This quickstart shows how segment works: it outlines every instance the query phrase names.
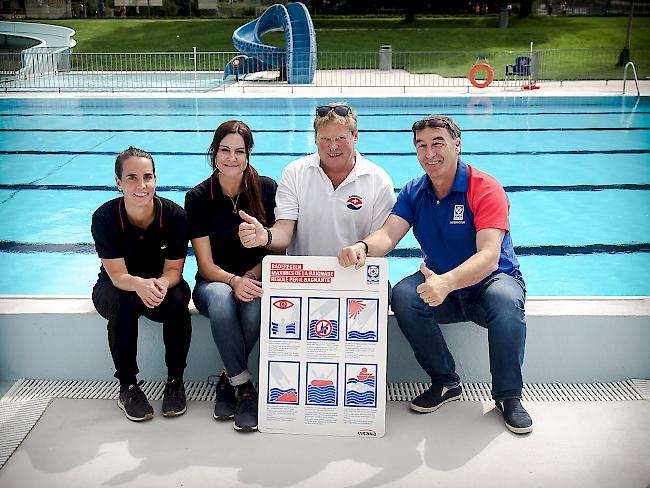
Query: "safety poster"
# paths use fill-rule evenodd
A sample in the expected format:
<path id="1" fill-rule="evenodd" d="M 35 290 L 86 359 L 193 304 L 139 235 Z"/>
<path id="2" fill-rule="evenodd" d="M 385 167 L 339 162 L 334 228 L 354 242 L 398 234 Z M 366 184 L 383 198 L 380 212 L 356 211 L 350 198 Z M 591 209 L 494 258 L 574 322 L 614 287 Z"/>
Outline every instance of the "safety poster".
<path id="1" fill-rule="evenodd" d="M 259 408 L 258 428 L 260 432 L 371 437 L 383 437 L 385 430 L 388 266 L 385 258 L 369 258 L 361 269 L 342 268 L 335 257 L 267 256 L 263 262 L 263 290 L 260 339 Z"/>

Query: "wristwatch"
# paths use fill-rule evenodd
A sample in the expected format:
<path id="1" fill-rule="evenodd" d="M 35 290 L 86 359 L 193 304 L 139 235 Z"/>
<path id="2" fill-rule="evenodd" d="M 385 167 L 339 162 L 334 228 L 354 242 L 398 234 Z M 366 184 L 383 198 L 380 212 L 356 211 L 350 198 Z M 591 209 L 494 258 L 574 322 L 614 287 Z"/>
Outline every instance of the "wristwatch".
<path id="1" fill-rule="evenodd" d="M 364 245 L 364 251 L 367 257 L 369 250 L 368 244 L 365 241 L 361 240 L 358 241 L 354 244 L 361 243 Z"/>

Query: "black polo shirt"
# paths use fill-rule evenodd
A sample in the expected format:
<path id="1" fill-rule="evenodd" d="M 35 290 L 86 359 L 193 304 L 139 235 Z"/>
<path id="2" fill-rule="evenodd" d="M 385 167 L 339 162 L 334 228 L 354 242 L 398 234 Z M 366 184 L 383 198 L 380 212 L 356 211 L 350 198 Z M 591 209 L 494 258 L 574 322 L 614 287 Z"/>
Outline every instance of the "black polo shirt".
<path id="1" fill-rule="evenodd" d="M 238 235 L 239 225 L 242 221 L 238 214 L 238 210 L 248 211 L 250 207 L 245 195 L 241 193 L 235 209 L 230 197 L 222 193 L 220 185 L 216 176 L 212 175 L 187 193 L 185 199 L 185 208 L 187 212 L 190 239 L 208 236 L 210 240 L 213 262 L 218 266 L 226 271 L 240 276 L 258 264 L 269 251 L 262 247 L 247 249 L 241 243 Z M 272 179 L 261 175 L 260 179 L 263 205 L 265 209 L 268 227 L 272 226 L 274 222 L 275 195 L 278 184 Z M 204 280 L 198 272 L 196 280 Z"/>
<path id="2" fill-rule="evenodd" d="M 156 196 L 154 198 L 155 216 L 153 221 L 145 231 L 136 227 L 128 220 L 123 198 L 117 198 L 103 204 L 93 213 L 91 230 L 98 256 L 103 259 L 124 258 L 128 274 L 144 278 L 157 278 L 161 276 L 166 259 L 173 260 L 186 258 L 188 246 L 187 219 L 184 209 L 170 200 Z M 102 264 L 99 275 L 99 281 L 110 280 Z"/>

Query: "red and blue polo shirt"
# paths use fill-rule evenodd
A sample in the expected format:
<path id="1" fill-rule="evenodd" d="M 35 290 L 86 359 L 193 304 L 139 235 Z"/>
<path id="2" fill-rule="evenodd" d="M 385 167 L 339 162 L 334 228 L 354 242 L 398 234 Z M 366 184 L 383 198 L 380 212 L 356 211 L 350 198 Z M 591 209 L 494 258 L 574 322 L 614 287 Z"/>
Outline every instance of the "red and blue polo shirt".
<path id="1" fill-rule="evenodd" d="M 514 251 L 509 229 L 509 201 L 503 188 L 495 178 L 459 160 L 454 182 L 449 194 L 440 200 L 436 196 L 429 178 L 426 174 L 407 183 L 400 192 L 392 213 L 406 220 L 413 228 L 413 232 L 424 254 L 427 267 L 438 274 L 443 274 L 457 267 L 477 252 L 476 245 L 476 233 L 480 230 L 488 228 L 498 228 L 506 231 L 502 242 L 498 269 L 482 281 L 465 289 L 469 291 L 476 288 L 496 274 L 503 273 L 521 279 L 518 261 Z"/>

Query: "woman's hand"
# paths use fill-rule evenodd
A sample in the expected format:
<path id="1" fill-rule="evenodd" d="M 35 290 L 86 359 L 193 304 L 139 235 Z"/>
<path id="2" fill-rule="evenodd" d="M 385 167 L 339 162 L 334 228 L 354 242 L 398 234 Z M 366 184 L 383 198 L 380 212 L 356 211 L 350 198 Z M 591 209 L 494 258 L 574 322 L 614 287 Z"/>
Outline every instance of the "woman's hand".
<path id="1" fill-rule="evenodd" d="M 158 279 L 153 278 L 145 279 L 141 278 L 137 280 L 135 291 L 147 308 L 154 308 L 162 302 L 166 294 L 167 289 L 163 285 Z"/>
<path id="2" fill-rule="evenodd" d="M 262 296 L 263 292 L 261 287 L 262 283 L 259 281 L 246 276 L 241 277 L 236 275 L 231 281 L 231 286 L 233 289 L 236 299 L 244 302 L 248 302 Z"/>

